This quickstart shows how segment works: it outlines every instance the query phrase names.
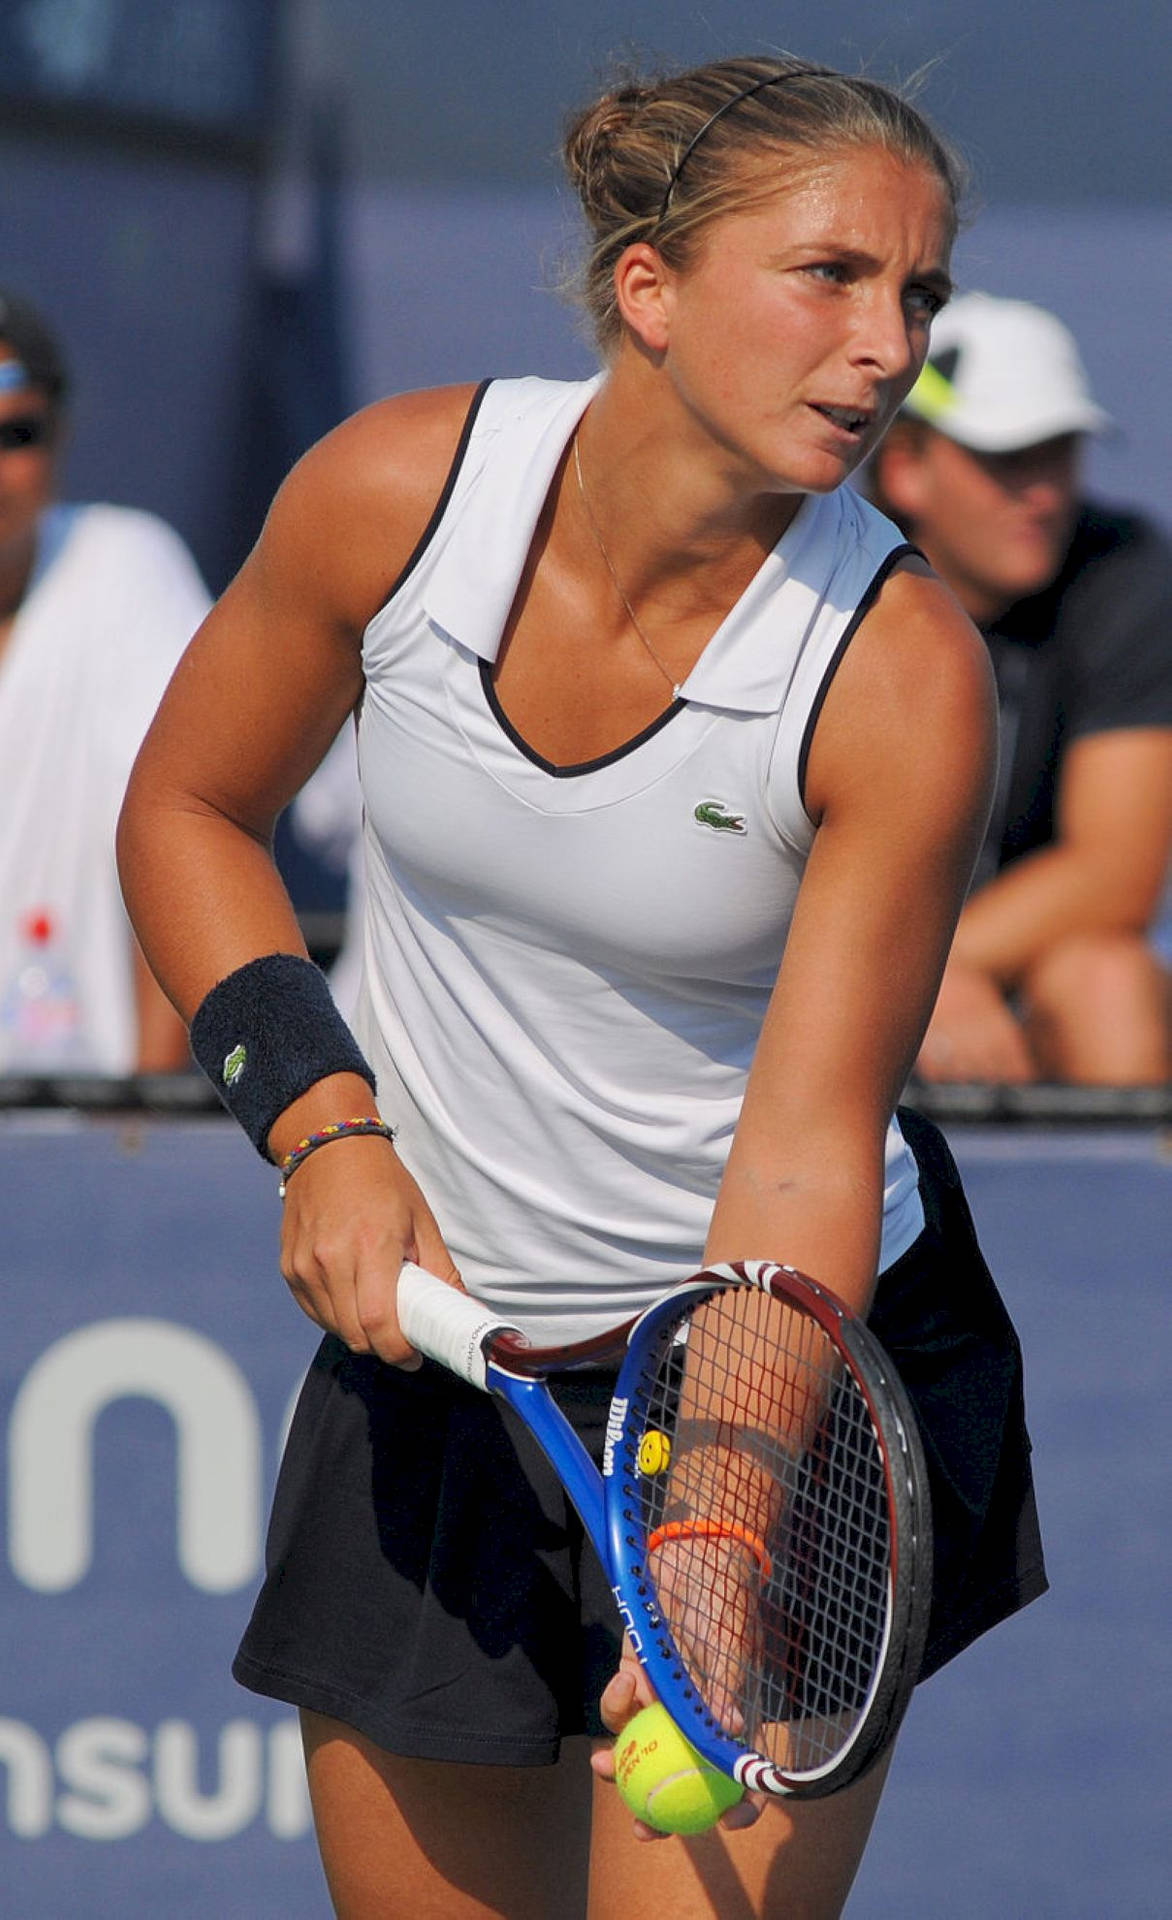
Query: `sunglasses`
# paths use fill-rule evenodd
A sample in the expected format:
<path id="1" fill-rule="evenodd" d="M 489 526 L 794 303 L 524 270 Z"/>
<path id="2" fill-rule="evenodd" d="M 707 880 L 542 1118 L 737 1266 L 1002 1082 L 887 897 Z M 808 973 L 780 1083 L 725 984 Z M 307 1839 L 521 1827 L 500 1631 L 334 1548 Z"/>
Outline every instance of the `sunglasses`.
<path id="1" fill-rule="evenodd" d="M 48 444 L 52 436 L 52 422 L 47 415 L 15 416 L 0 422 L 0 452 L 41 447 Z"/>

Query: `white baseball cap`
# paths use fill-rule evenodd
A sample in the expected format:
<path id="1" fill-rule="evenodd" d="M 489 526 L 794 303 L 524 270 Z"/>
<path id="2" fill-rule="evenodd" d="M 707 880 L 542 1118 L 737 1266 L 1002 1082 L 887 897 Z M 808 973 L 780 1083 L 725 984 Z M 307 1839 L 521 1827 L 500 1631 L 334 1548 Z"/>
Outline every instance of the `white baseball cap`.
<path id="1" fill-rule="evenodd" d="M 919 379 L 904 403 L 904 411 L 957 442 L 979 452 L 1010 452 L 1070 433 L 1099 433 L 1113 428 L 1112 418 L 1092 401 L 1087 377 L 1073 335 L 1054 315 L 1029 303 L 973 293 L 951 302 L 933 322 L 930 353 Z"/>

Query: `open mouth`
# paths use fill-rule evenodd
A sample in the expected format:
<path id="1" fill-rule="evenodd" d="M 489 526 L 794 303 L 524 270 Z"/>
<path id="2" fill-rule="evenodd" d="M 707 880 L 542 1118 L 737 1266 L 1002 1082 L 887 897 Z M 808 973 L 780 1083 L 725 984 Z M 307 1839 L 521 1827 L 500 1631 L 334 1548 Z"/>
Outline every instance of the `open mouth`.
<path id="1" fill-rule="evenodd" d="M 857 438 L 870 426 L 872 415 L 869 413 L 847 407 L 819 404 L 815 404 L 814 410 L 838 429 Z"/>

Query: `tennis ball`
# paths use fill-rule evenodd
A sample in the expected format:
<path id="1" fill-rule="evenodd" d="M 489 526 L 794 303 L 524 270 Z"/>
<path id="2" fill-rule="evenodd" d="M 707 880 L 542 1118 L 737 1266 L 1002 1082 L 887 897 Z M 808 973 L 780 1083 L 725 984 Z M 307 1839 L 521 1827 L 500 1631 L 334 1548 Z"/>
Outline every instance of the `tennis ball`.
<path id="1" fill-rule="evenodd" d="M 660 1831 L 685 1835 L 699 1834 L 714 1826 L 722 1813 L 740 1801 L 744 1790 L 728 1776 L 708 1765 L 684 1737 L 663 1706 L 656 1704 L 641 1710 L 628 1724 L 615 1743 L 616 1784 L 624 1804 L 638 1818 Z"/>

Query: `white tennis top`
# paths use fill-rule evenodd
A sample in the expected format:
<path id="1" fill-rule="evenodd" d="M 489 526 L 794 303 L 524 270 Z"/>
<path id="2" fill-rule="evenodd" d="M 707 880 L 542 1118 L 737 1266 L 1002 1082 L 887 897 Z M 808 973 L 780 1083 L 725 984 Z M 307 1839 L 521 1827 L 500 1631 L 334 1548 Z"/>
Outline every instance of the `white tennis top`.
<path id="1" fill-rule="evenodd" d="M 489 675 L 541 509 L 571 434 L 597 385 L 524 380 L 492 383 L 484 394 L 437 527 L 364 637 L 367 686 L 358 733 L 369 882 L 357 1031 L 377 1071 L 379 1097 L 469 1287 L 544 1342 L 585 1337 L 637 1310 L 696 1268 L 814 832 L 799 791 L 804 744 L 838 654 L 901 539 L 896 529 L 850 491 L 809 499 L 701 655 L 670 712 L 627 747 L 580 768 L 552 769 L 515 737 L 495 702 Z M 914 1161 L 893 1121 L 888 1142 L 882 1263 L 898 1258 L 923 1226 Z"/>

